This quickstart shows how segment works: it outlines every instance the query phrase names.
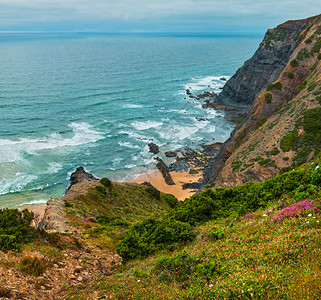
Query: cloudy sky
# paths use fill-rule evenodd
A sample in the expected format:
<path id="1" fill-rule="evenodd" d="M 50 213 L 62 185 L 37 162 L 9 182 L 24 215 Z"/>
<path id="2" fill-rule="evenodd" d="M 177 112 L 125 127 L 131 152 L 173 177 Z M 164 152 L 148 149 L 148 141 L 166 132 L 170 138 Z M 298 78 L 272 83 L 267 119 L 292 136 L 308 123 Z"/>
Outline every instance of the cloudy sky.
<path id="1" fill-rule="evenodd" d="M 256 0 L 0 0 L 0 31 L 31 31 L 70 32 L 81 31 L 88 32 L 214 32 L 264 32 L 268 28 L 274 27 L 280 23 L 290 19 L 298 19 L 321 14 L 321 0 L 272 0 L 268 1 Z"/>

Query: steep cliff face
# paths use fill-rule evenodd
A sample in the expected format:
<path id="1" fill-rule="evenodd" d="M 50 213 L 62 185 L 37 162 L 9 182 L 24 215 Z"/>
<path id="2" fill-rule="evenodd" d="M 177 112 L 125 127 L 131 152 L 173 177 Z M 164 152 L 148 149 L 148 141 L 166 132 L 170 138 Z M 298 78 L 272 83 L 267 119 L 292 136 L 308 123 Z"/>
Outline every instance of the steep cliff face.
<path id="1" fill-rule="evenodd" d="M 227 83 L 218 97 L 218 101 L 225 104 L 251 105 L 256 97 L 269 83 L 273 82 L 277 79 L 288 62 L 291 55 L 300 43 L 302 37 L 299 39 L 299 34 L 309 26 L 313 18 L 297 21 L 289 21 L 276 27 L 276 28 L 268 30 L 263 40 L 255 54 L 247 61 L 243 65 Z"/>
<path id="2" fill-rule="evenodd" d="M 304 20 L 287 22 L 268 32 L 259 49 L 254 56 L 259 60 L 258 52 L 271 51 L 270 54 L 278 52 L 272 48 L 283 49 L 289 49 L 289 55 L 281 54 L 279 63 L 275 62 L 277 71 L 273 71 L 271 65 L 267 66 L 261 60 L 259 66 L 263 66 L 263 70 L 255 72 L 256 76 L 263 76 L 268 73 L 268 81 L 275 77 L 274 83 L 262 85 L 267 79 L 257 78 L 255 82 L 259 83 L 260 87 L 252 87 L 251 94 L 260 89 L 253 102 L 246 121 L 235 129 L 224 145 L 216 160 L 211 162 L 206 172 L 204 184 L 210 184 L 214 182 L 216 187 L 225 187 L 238 185 L 249 181 L 258 182 L 268 179 L 281 172 L 310 160 L 320 152 L 321 144 L 321 85 L 321 15 Z M 255 76 L 241 69 L 235 76 L 242 86 L 246 86 L 248 91 L 248 78 Z M 271 34 L 277 32 L 283 28 L 287 28 L 289 35 L 282 41 L 271 40 Z M 230 100 L 243 99 L 244 91 L 239 97 L 234 87 L 235 96 Z M 273 49 L 267 50 L 261 49 L 267 45 Z M 242 72 L 244 81 L 239 77 Z"/>

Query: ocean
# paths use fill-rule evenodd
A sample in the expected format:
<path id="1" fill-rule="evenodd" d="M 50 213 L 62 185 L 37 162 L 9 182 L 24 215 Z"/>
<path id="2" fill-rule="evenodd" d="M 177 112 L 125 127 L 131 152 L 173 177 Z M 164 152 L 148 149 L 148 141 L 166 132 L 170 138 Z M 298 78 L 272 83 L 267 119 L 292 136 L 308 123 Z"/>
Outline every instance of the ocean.
<path id="1" fill-rule="evenodd" d="M 46 202 L 49 198 L 62 196 L 69 183 L 69 175 L 80 165 L 98 177 L 105 177 L 119 181 L 128 180 L 155 169 L 154 155 L 148 152 L 148 144 L 152 141 L 160 146 L 160 158 L 167 151 L 188 146 L 197 149 L 203 143 L 210 143 L 227 139 L 234 126 L 224 119 L 223 113 L 201 107 L 202 101 L 189 98 L 184 92 L 189 88 L 194 95 L 207 91 L 219 93 L 226 82 L 221 77 L 228 79 L 252 55 L 262 39 L 261 35 L 230 36 L 226 35 L 129 34 L 0 34 L 0 207 L 15 207 L 23 204 Z"/>

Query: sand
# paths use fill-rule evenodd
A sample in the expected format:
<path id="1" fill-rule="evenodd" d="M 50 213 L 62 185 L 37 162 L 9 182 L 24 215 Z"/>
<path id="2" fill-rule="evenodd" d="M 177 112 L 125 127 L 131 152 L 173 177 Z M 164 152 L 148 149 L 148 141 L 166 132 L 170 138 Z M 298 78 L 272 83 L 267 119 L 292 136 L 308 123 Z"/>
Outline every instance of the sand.
<path id="1" fill-rule="evenodd" d="M 185 183 L 197 182 L 201 178 L 201 174 L 190 174 L 187 172 L 172 172 L 170 173 L 175 184 L 171 186 L 166 184 L 161 172 L 155 170 L 155 172 L 148 174 L 143 175 L 139 177 L 135 180 L 133 182 L 140 184 L 144 182 L 149 182 L 161 192 L 166 193 L 172 194 L 179 200 L 184 200 L 189 197 L 196 193 L 196 190 L 187 189 L 183 190 L 182 185 Z"/>

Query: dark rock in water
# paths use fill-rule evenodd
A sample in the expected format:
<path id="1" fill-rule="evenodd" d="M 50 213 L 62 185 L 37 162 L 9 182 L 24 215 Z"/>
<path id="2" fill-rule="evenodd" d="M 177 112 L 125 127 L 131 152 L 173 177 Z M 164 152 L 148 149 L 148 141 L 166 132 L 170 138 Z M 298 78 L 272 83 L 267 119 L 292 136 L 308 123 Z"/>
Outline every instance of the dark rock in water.
<path id="1" fill-rule="evenodd" d="M 188 95 L 192 95 L 192 94 L 188 88 L 186 91 L 187 96 Z"/>
<path id="2" fill-rule="evenodd" d="M 199 99 L 206 98 L 210 98 L 214 100 L 217 96 L 217 94 L 213 92 L 212 93 L 207 91 L 207 92 L 202 93 L 204 94 L 200 94 L 197 96 Z"/>
<path id="3" fill-rule="evenodd" d="M 224 143 L 219 142 L 215 142 L 215 143 L 207 145 L 202 145 L 202 149 L 203 148 L 205 152 L 214 151 L 219 151 L 221 148 L 223 144 Z"/>
<path id="4" fill-rule="evenodd" d="M 208 118 L 198 117 L 196 117 L 196 120 L 199 121 L 208 121 Z"/>
<path id="5" fill-rule="evenodd" d="M 141 185 L 149 187 L 153 187 L 153 185 L 149 182 L 146 181 L 140 184 Z"/>
<path id="6" fill-rule="evenodd" d="M 201 185 L 199 182 L 193 182 L 191 183 L 184 183 L 182 187 L 184 189 L 182 190 L 189 189 L 199 189 Z"/>
<path id="7" fill-rule="evenodd" d="M 157 168 L 159 169 L 163 176 L 165 181 L 168 185 L 175 185 L 175 184 L 173 180 L 169 171 L 169 169 L 167 165 L 165 164 L 163 160 L 157 157 L 154 159 L 158 161 L 158 163 L 156 165 Z"/>
<path id="8" fill-rule="evenodd" d="M 221 77 L 220 80 L 222 81 L 226 81 L 228 80 L 224 77 Z"/>
<path id="9" fill-rule="evenodd" d="M 165 156 L 168 157 L 176 157 L 177 156 L 177 152 L 175 151 L 167 151 L 166 153 L 165 151 Z"/>
<path id="10" fill-rule="evenodd" d="M 178 158 L 175 162 L 170 164 L 169 166 L 169 170 L 172 171 L 183 171 L 187 172 L 190 167 L 190 164 L 188 162 L 188 158 Z"/>
<path id="11" fill-rule="evenodd" d="M 149 148 L 149 152 L 154 153 L 152 154 L 157 154 L 161 151 L 159 151 L 159 146 L 154 143 L 150 143 L 148 144 Z"/>
<path id="12" fill-rule="evenodd" d="M 83 167 L 78 167 L 75 172 L 72 173 L 70 177 L 70 184 L 67 190 L 67 191 L 74 185 L 78 183 L 94 180 L 99 180 L 91 174 L 85 171 Z"/>

